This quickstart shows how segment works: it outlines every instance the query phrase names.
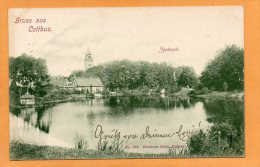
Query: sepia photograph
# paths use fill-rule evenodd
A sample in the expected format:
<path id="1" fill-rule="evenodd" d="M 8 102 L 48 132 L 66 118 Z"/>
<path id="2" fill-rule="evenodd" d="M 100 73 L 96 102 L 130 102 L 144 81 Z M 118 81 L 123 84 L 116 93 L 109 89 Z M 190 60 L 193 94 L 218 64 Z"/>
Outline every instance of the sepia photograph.
<path id="1" fill-rule="evenodd" d="M 244 11 L 242 6 L 192 6 L 190 7 L 109 7 L 75 8 L 9 8 L 8 13 L 9 67 L 9 92 L 10 110 L 9 114 L 10 150 L 10 160 L 42 160 L 65 159 L 109 159 L 184 158 L 245 157 L 244 100 Z"/>

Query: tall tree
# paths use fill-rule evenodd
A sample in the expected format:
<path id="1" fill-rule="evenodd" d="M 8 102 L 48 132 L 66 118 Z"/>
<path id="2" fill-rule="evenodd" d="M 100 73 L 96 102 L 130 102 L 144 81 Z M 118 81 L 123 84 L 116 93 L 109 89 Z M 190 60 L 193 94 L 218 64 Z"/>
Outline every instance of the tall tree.
<path id="1" fill-rule="evenodd" d="M 45 60 L 40 58 L 37 59 L 26 54 L 22 54 L 22 55 L 16 58 L 12 57 L 10 57 L 9 62 L 9 76 L 11 80 L 10 87 L 11 94 L 11 98 L 16 98 L 23 94 L 28 90 L 31 93 L 38 97 L 41 97 L 47 94 L 47 89 L 48 91 L 49 85 L 50 77 L 49 77 Z"/>
<path id="2" fill-rule="evenodd" d="M 151 63 L 143 61 L 138 61 L 123 60 L 119 61 L 114 61 L 107 63 L 101 64 L 97 66 L 92 67 L 85 71 L 75 71 L 70 75 L 78 77 L 91 77 L 89 76 L 99 77 L 103 83 L 105 87 L 112 91 L 119 90 L 130 90 L 141 89 L 143 90 L 152 89 L 156 91 L 159 91 L 164 88 L 167 92 L 172 93 L 176 92 L 178 88 L 177 85 L 178 80 L 180 80 L 180 86 L 186 86 L 188 85 L 192 87 L 196 87 L 197 79 L 194 70 L 190 67 L 186 67 L 176 68 L 182 70 L 178 78 L 176 74 L 177 73 L 175 68 L 165 63 Z"/>
<path id="3" fill-rule="evenodd" d="M 197 86 L 198 82 L 198 81 L 195 71 L 192 67 L 186 66 L 180 66 L 182 67 L 178 67 L 176 68 L 176 72 L 177 82 L 179 87 L 185 87 L 189 86 L 191 88 L 195 88 Z"/>
<path id="4" fill-rule="evenodd" d="M 243 90 L 244 88 L 244 52 L 243 48 L 241 48 L 235 45 L 230 45 L 232 46 L 227 46 L 217 54 L 217 55 L 213 60 L 209 62 L 205 69 L 202 73 L 200 79 L 203 86 L 221 91 L 225 90 Z M 222 86 L 225 85 L 224 87 Z"/>

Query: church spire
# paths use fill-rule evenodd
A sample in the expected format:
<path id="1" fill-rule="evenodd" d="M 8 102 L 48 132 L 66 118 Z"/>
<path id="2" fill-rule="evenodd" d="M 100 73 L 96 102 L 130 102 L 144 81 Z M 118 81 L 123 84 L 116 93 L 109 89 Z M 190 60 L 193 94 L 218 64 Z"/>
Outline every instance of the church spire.
<path id="1" fill-rule="evenodd" d="M 86 53 L 85 56 L 85 63 L 84 61 L 85 65 L 85 70 L 86 70 L 92 67 L 93 66 L 93 62 L 92 53 L 91 53 L 89 48 L 88 48 Z"/>

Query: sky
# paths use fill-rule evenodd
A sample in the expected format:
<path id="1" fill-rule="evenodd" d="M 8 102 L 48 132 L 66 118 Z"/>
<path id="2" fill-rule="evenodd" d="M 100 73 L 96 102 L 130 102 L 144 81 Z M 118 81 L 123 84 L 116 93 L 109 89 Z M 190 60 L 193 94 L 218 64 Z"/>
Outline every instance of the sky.
<path id="1" fill-rule="evenodd" d="M 16 57 L 24 53 L 31 55 L 37 58 L 45 58 L 50 75 L 59 75 L 68 76 L 74 70 L 83 70 L 85 53 L 89 49 L 93 55 L 95 65 L 109 61 L 127 59 L 136 61 L 143 60 L 150 62 L 166 62 L 174 67 L 183 65 L 193 67 L 198 75 L 202 72 L 208 62 L 215 57 L 217 53 L 228 45 L 236 44 L 240 47 L 244 47 L 244 24 L 243 7 L 237 6 L 220 7 L 136 7 L 82 8 L 51 8 L 45 9 L 41 8 L 35 9 L 9 9 L 9 56 Z M 45 28 L 50 28 L 51 32 L 29 32 L 30 26 L 36 27 L 41 26 Z M 170 48 L 175 51 L 170 51 L 160 52 L 162 48 Z M 47 19 L 44 23 L 36 23 L 36 19 Z M 31 19 L 32 21 L 28 23 L 22 23 L 22 19 Z M 20 20 L 16 20 L 19 16 Z"/>

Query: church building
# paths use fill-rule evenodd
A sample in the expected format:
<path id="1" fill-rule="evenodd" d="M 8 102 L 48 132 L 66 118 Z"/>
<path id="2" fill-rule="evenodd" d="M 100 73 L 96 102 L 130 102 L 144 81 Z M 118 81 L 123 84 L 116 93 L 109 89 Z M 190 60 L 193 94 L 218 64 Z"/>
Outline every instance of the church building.
<path id="1" fill-rule="evenodd" d="M 85 77 L 81 76 L 83 77 L 74 77 L 70 78 L 64 77 L 51 77 L 51 81 L 50 81 L 52 85 L 62 89 L 71 90 L 77 91 L 86 92 L 97 94 L 102 93 L 104 86 L 99 77 Z M 93 61 L 94 63 L 93 58 L 91 52 L 88 50 L 85 56 L 84 65 L 84 69 L 86 70 L 94 66 Z"/>

